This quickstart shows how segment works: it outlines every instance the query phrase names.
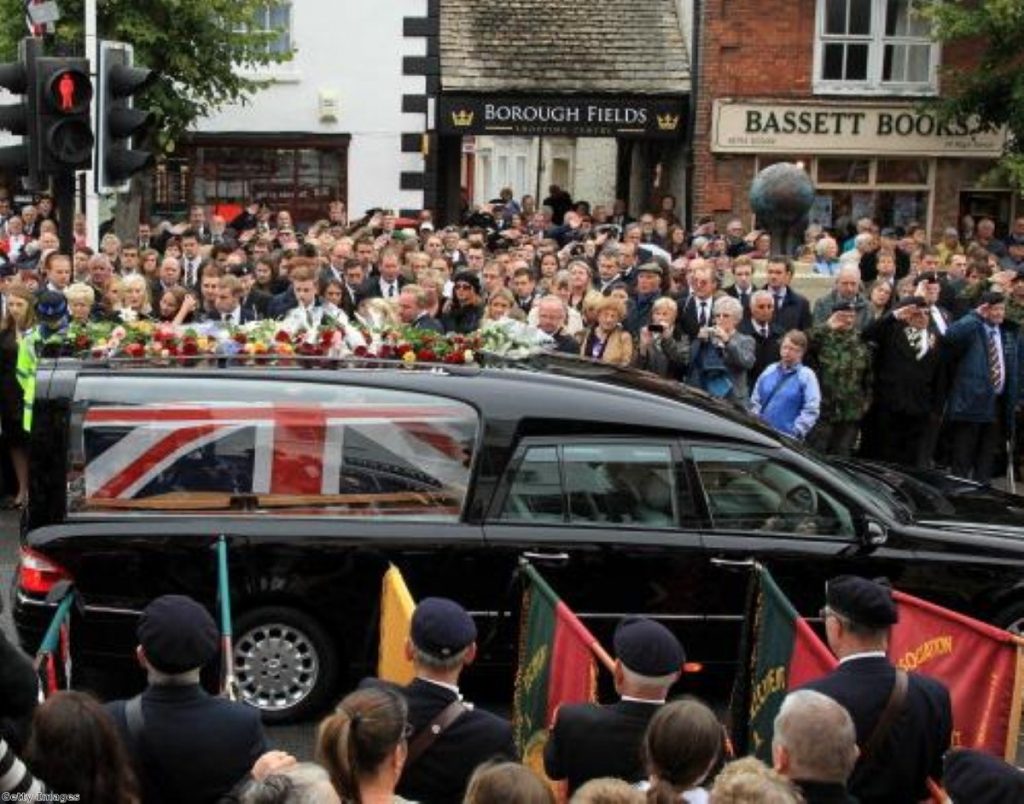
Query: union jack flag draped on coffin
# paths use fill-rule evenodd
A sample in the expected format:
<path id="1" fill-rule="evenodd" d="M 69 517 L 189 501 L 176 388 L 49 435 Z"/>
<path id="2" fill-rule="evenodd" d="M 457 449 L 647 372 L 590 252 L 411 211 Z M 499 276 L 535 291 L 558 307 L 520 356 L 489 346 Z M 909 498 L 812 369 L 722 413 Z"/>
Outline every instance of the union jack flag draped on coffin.
<path id="1" fill-rule="evenodd" d="M 354 514 L 397 516 L 404 514 L 458 516 L 465 493 L 477 427 L 476 411 L 460 403 L 402 394 L 410 403 L 277 404 L 224 402 L 96 406 L 86 410 L 82 430 L 84 473 L 73 505 L 79 510 L 111 508 L 198 510 L 236 508 L 239 500 L 251 499 L 254 507 L 309 507 L 322 511 L 340 508 Z"/>

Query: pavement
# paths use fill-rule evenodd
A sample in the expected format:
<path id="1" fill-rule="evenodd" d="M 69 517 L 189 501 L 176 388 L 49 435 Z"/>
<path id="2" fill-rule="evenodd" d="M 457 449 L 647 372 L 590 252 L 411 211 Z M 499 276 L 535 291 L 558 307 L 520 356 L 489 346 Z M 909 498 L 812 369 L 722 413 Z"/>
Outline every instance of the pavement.
<path id="1" fill-rule="evenodd" d="M 18 553 L 18 540 L 17 517 L 12 512 L 2 511 L 0 515 L 0 593 L 3 597 L 3 612 L 0 616 L 0 627 L 9 639 L 16 640 L 10 610 L 9 595 Z M 272 747 L 287 751 L 301 760 L 312 760 L 315 748 L 316 722 L 308 722 L 292 725 L 267 727 L 268 739 Z M 1024 732 L 1019 744 L 1016 763 L 1024 768 Z"/>

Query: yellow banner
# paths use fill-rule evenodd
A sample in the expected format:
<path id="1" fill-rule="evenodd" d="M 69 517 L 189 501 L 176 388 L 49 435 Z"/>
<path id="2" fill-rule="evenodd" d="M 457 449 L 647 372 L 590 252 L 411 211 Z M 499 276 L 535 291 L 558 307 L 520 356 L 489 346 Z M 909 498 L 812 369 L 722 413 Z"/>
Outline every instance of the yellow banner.
<path id="1" fill-rule="evenodd" d="M 400 571 L 397 567 L 391 564 L 383 577 L 381 597 L 380 636 L 377 678 L 401 685 L 409 683 L 414 677 L 414 669 L 412 663 L 406 656 L 405 645 L 410 633 L 412 615 L 415 607 L 415 603 Z"/>

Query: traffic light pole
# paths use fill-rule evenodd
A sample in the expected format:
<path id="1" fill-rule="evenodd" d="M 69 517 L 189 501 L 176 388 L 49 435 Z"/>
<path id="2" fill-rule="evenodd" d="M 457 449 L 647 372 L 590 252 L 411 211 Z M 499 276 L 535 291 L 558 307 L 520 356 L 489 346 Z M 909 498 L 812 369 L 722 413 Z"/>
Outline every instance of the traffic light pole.
<path id="1" fill-rule="evenodd" d="M 58 232 L 61 254 L 74 255 L 74 231 L 73 224 L 75 213 L 75 193 L 76 189 L 75 172 L 71 170 L 61 170 L 52 175 L 54 197 L 58 220 Z"/>
<path id="2" fill-rule="evenodd" d="M 87 244 L 98 252 L 99 248 L 99 200 L 95 170 L 90 170 L 85 173 L 85 207 Z M 85 55 L 90 59 L 90 76 L 93 86 L 97 86 L 99 57 L 97 31 L 97 0 L 85 0 L 84 9 Z M 91 115 L 93 131 L 98 131 L 97 107 L 98 102 L 95 93 L 91 103 Z M 64 241 L 61 237 L 62 249 L 64 248 Z"/>

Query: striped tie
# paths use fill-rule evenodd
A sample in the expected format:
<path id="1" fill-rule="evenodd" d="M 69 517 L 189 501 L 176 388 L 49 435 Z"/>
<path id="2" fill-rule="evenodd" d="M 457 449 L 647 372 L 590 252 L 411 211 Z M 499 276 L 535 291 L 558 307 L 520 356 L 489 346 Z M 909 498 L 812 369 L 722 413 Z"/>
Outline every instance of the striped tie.
<path id="1" fill-rule="evenodd" d="M 999 344 L 996 338 L 996 329 L 989 329 L 988 338 L 988 356 L 990 379 L 991 383 L 997 394 L 1002 392 L 1004 380 L 999 350 Z"/>

